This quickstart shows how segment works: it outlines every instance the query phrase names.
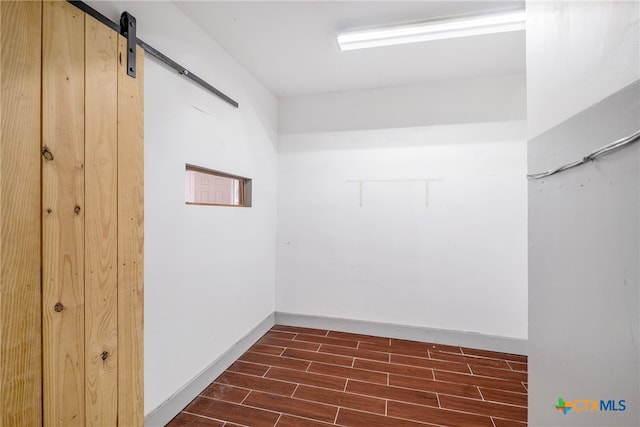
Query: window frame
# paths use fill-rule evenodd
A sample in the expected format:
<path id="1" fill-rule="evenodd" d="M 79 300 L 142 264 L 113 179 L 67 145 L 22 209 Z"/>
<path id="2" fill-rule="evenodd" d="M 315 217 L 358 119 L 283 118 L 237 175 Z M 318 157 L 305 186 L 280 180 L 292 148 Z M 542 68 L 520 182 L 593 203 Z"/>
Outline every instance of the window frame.
<path id="1" fill-rule="evenodd" d="M 206 174 L 215 177 L 230 179 L 238 181 L 239 203 L 235 204 L 207 203 L 203 202 L 191 202 L 186 200 L 186 193 L 185 196 L 185 204 L 188 205 L 211 206 L 232 207 L 252 207 L 252 179 L 245 177 L 199 166 L 187 163 L 185 165 L 185 173 L 191 171 Z"/>

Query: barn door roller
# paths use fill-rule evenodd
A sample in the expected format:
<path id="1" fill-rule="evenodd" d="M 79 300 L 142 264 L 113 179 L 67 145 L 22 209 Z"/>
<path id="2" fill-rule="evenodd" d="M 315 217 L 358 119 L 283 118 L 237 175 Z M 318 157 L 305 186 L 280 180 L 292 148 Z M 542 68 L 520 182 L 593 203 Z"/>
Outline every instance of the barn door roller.
<path id="1" fill-rule="evenodd" d="M 74 0 L 66 0 L 70 3 L 84 12 L 93 17 L 105 25 L 127 38 L 127 71 L 128 75 L 134 78 L 136 77 L 136 44 L 140 46 L 144 51 L 177 72 L 182 76 L 188 79 L 234 107 L 238 108 L 238 102 L 228 96 L 180 64 L 176 62 L 136 36 L 136 18 L 127 12 L 122 13 L 119 25 L 97 11 L 82 1 Z"/>
<path id="2" fill-rule="evenodd" d="M 120 23 L 120 32 L 127 40 L 127 74 L 135 79 L 136 76 L 136 44 L 137 40 L 136 33 L 136 18 L 126 11 L 121 14 Z"/>

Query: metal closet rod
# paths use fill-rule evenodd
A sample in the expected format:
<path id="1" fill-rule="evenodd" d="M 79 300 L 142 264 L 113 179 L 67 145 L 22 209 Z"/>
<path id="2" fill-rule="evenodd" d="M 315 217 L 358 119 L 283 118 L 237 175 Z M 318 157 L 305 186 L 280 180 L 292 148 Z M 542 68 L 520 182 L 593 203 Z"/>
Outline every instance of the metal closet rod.
<path id="1" fill-rule="evenodd" d="M 634 143 L 640 141 L 640 130 L 639 130 L 625 137 L 619 139 L 591 152 L 582 158 L 570 163 L 565 164 L 553 169 L 539 173 L 526 175 L 528 179 L 533 180 L 545 178 L 566 170 L 576 167 L 595 160 L 599 157 Z"/>
<path id="2" fill-rule="evenodd" d="M 181 65 L 165 55 L 142 40 L 136 37 L 136 43 L 146 52 L 178 72 L 179 73 L 231 105 L 237 108 L 240 104 L 205 81 Z M 71 4 L 122 35 L 122 29 L 120 24 L 114 22 L 82 1 L 66 0 Z"/>

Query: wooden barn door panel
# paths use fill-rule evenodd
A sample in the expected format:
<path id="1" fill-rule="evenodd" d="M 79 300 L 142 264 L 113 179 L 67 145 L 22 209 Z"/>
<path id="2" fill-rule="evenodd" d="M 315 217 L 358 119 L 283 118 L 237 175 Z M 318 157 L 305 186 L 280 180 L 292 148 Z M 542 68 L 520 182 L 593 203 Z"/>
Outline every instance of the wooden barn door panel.
<path id="1" fill-rule="evenodd" d="M 40 139 L 41 4 L 37 2 L 0 1 L 0 426 L 36 426 L 42 423 L 41 323 L 40 245 Z"/>
<path id="2" fill-rule="evenodd" d="M 86 370 L 85 393 L 87 426 L 117 426 L 117 391 L 118 373 L 117 328 L 118 311 L 117 298 L 117 208 L 118 204 L 117 189 L 117 126 L 118 34 L 88 15 L 86 21 L 85 54 L 85 261 L 85 362 Z"/>
<path id="3" fill-rule="evenodd" d="M 137 75 L 135 79 L 127 76 L 127 45 L 125 38 L 119 37 L 118 101 L 118 331 L 119 363 L 118 368 L 119 382 L 118 405 L 120 426 L 142 426 L 144 422 L 143 393 L 143 279 L 144 160 L 143 120 L 144 112 L 144 51 L 138 46 L 136 53 Z"/>
<path id="4" fill-rule="evenodd" d="M 42 166 L 43 240 L 43 364 L 44 426 L 83 426 L 85 421 L 84 385 L 85 381 L 84 333 L 85 329 L 84 250 L 84 222 L 85 216 L 84 183 L 84 130 L 85 116 L 84 43 L 85 23 L 84 14 L 67 2 L 43 2 L 42 125 L 42 141 L 44 153 Z"/>
<path id="5" fill-rule="evenodd" d="M 143 426 L 143 50 L 137 47 L 137 79 L 127 75 L 127 46 L 125 38 L 64 1 L 0 1 L 0 348 L 0 426 Z"/>

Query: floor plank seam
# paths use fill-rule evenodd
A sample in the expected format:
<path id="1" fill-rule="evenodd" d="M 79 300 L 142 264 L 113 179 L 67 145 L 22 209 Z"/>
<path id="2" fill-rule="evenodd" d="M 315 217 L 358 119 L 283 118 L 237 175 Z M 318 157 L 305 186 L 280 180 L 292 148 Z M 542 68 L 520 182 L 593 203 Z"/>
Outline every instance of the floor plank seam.
<path id="1" fill-rule="evenodd" d="M 340 413 L 341 407 L 339 407 L 337 412 L 336 413 L 333 423 L 335 425 L 337 424 L 337 420 Z"/>
<path id="2" fill-rule="evenodd" d="M 201 418 L 208 419 L 219 422 L 226 423 L 226 421 L 225 420 L 221 420 L 216 418 L 210 417 L 203 415 L 182 410 L 181 412 L 194 416 Z"/>

